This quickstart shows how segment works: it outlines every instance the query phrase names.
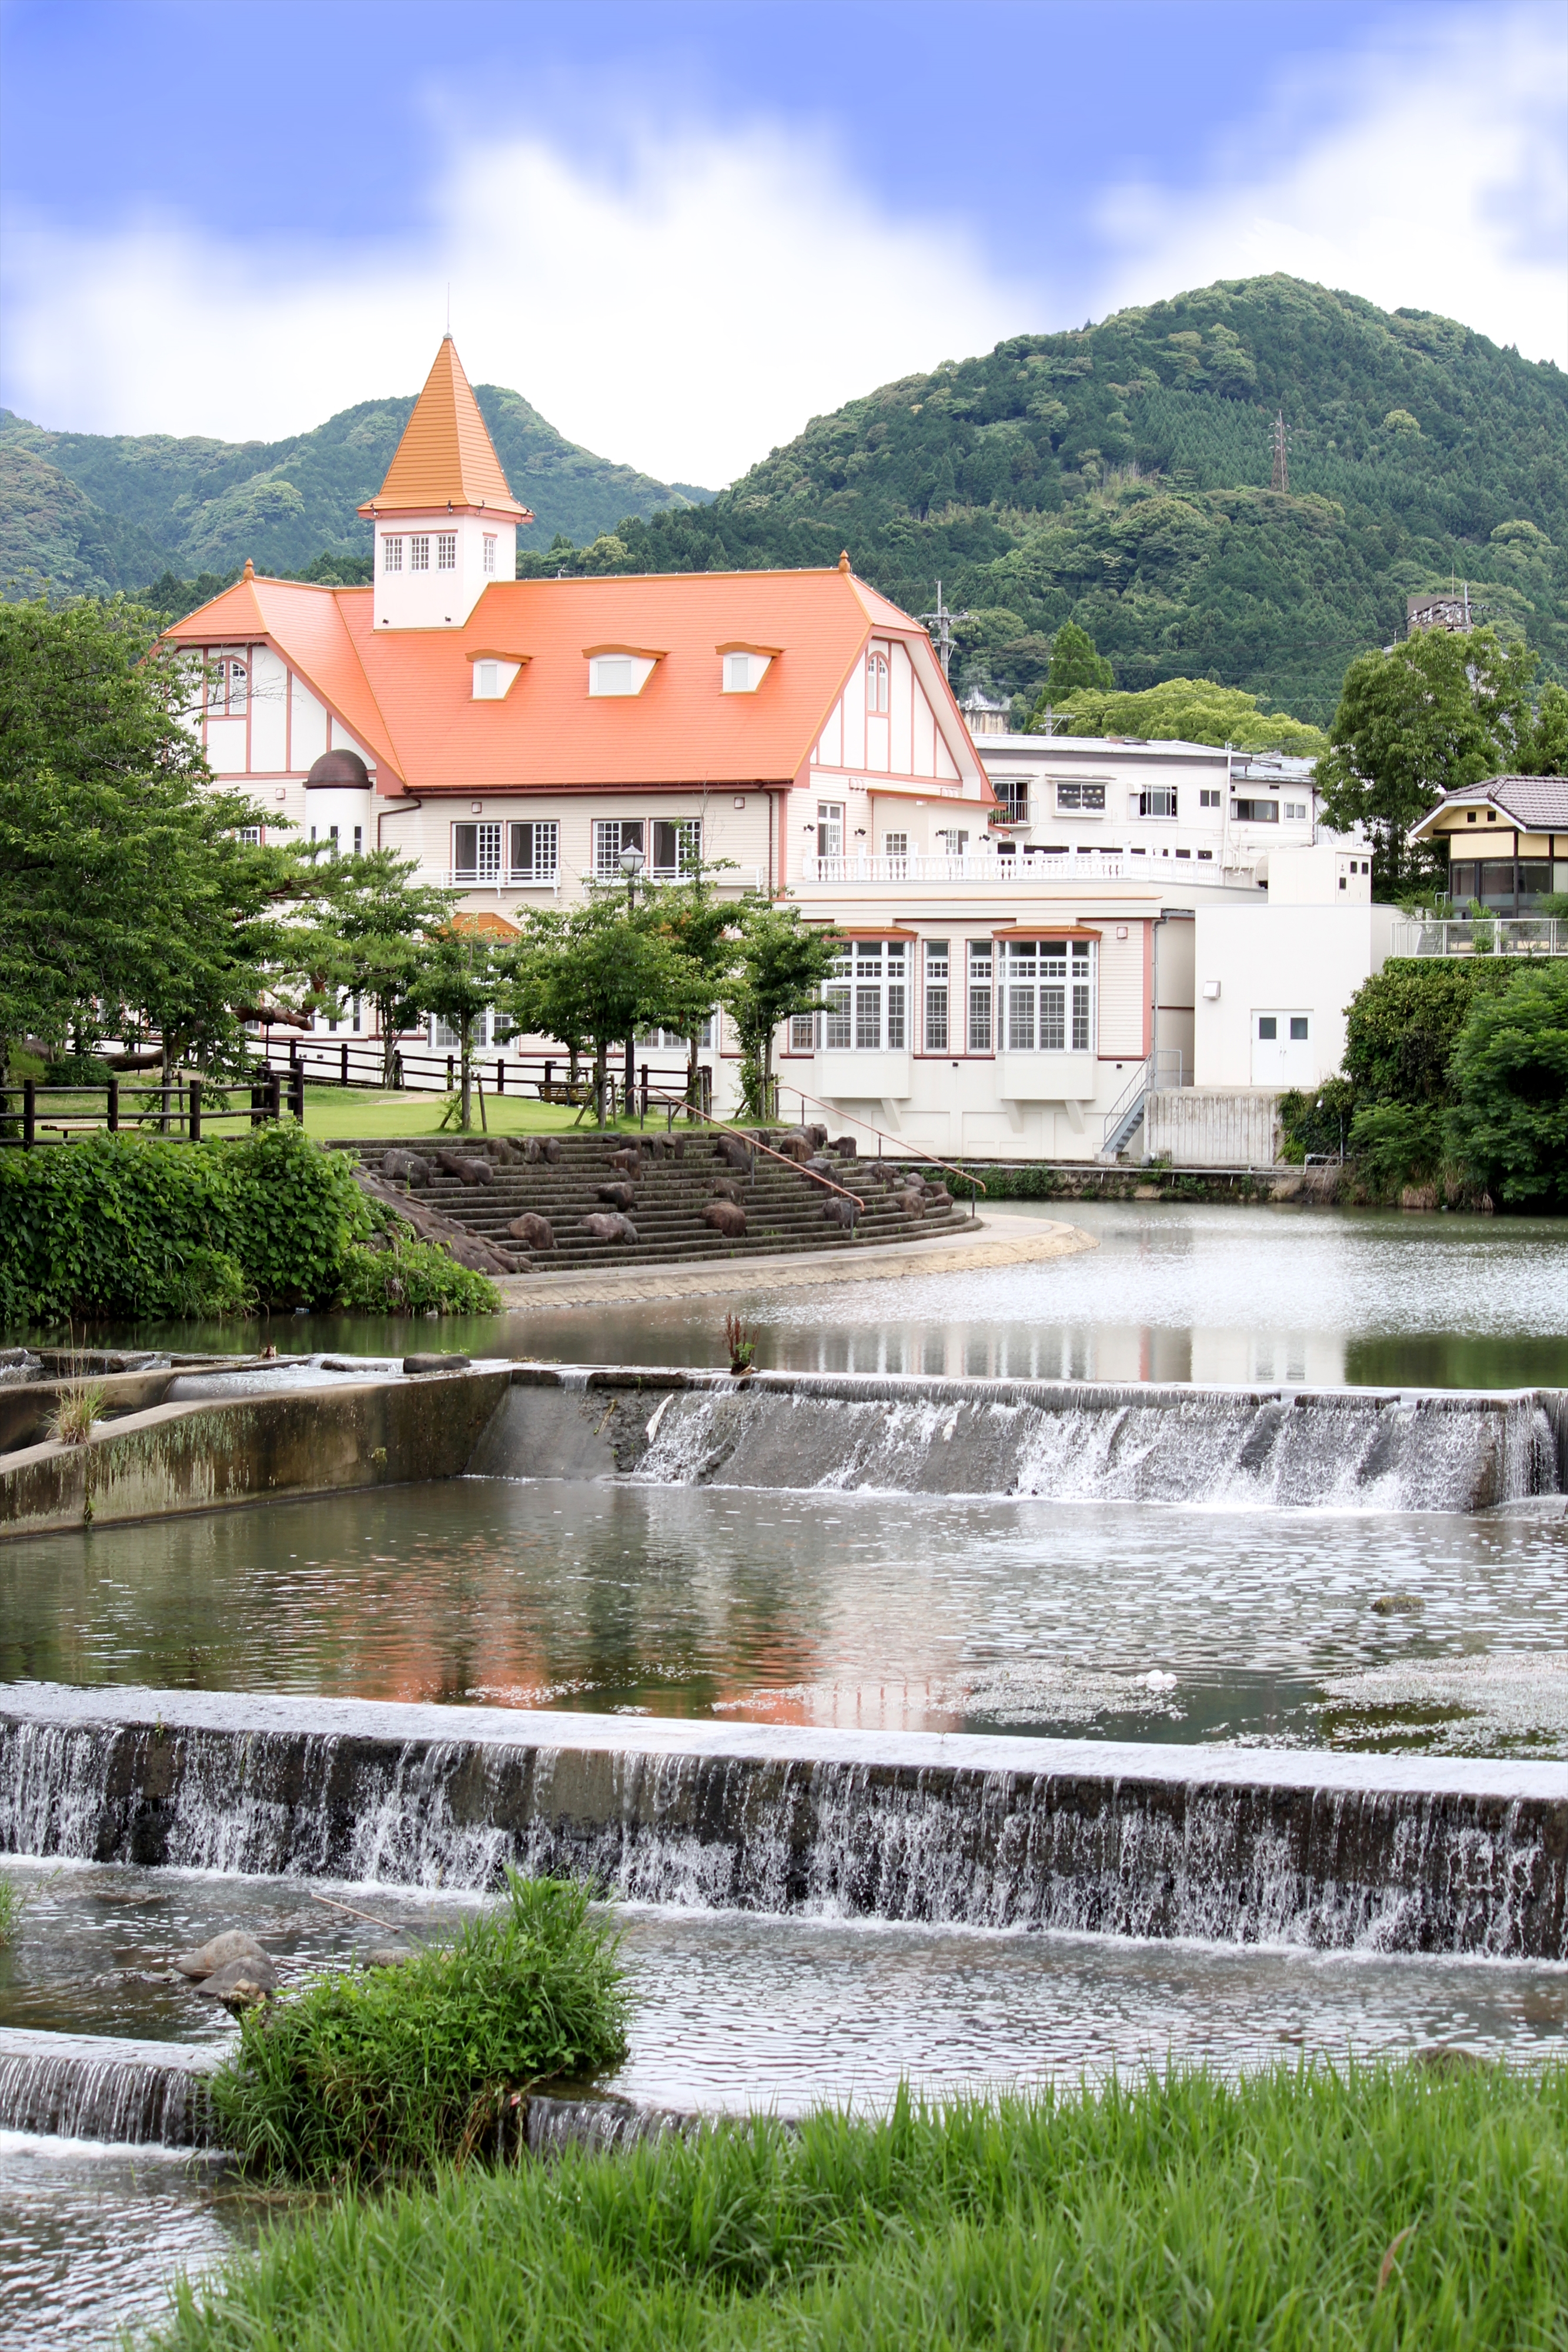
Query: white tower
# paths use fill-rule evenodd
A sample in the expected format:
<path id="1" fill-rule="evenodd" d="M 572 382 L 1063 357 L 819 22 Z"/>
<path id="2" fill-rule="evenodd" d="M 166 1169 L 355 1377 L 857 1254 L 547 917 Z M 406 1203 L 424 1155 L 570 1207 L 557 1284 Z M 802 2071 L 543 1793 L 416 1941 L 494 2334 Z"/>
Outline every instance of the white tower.
<path id="1" fill-rule="evenodd" d="M 376 630 L 462 626 L 491 581 L 514 579 L 517 526 L 535 519 L 513 496 L 449 331 L 442 344 L 378 495 L 358 509 L 374 523 L 374 619 Z"/>

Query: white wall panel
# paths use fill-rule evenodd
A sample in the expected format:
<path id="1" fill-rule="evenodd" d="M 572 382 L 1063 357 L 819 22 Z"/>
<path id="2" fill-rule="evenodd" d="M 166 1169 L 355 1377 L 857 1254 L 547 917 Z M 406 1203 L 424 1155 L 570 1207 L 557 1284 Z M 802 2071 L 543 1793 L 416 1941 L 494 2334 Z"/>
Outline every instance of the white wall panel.
<path id="1" fill-rule="evenodd" d="M 297 675 L 292 682 L 292 736 L 289 760 L 290 771 L 297 773 L 307 771 L 328 750 L 328 713 L 324 708 Z"/>
<path id="2" fill-rule="evenodd" d="M 245 773 L 246 764 L 246 727 L 244 718 L 209 719 L 207 729 L 207 759 L 215 774 L 229 775 Z"/>
<path id="3" fill-rule="evenodd" d="M 891 719 L 889 761 L 891 773 L 912 775 L 913 703 L 917 692 L 907 651 L 901 643 L 891 647 Z"/>
<path id="4" fill-rule="evenodd" d="M 333 716 L 330 720 L 330 749 L 353 751 L 371 767 L 374 767 L 374 755 Z"/>
<path id="5" fill-rule="evenodd" d="M 817 761 L 823 766 L 835 767 L 842 765 L 843 714 L 841 698 L 822 732 L 816 752 Z"/>
<path id="6" fill-rule="evenodd" d="M 269 646 L 258 646 L 251 650 L 251 741 L 250 761 L 253 772 L 281 772 L 286 765 L 287 671 L 279 656 Z"/>

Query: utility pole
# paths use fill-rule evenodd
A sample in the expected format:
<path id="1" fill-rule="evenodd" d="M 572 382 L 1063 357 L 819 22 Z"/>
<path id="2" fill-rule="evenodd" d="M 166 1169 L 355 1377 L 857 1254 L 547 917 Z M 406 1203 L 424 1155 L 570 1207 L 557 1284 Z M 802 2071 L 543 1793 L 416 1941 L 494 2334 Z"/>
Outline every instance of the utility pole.
<path id="1" fill-rule="evenodd" d="M 1274 492 L 1288 493 L 1289 489 L 1286 427 L 1281 410 L 1277 412 L 1272 429 L 1272 468 L 1271 488 Z"/>
<path id="2" fill-rule="evenodd" d="M 952 624 L 975 617 L 967 611 L 955 613 L 944 605 L 941 583 L 936 583 L 936 602 L 935 611 L 915 616 L 928 628 L 941 661 L 945 680 L 950 677 L 950 665 L 953 648 Z"/>

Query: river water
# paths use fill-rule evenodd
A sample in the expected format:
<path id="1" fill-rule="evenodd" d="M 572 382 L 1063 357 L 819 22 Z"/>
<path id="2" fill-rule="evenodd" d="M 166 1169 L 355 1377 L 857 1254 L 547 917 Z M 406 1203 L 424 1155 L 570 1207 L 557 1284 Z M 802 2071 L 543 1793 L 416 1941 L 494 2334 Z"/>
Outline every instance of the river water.
<path id="1" fill-rule="evenodd" d="M 1523 1507 L 1500 1514 L 985 1498 L 480 1479 L 0 1546 L 0 1680 L 270 1690 L 789 1723 L 1553 1758 L 1568 1753 L 1568 1522 Z M 734 1307 L 757 1326 L 758 1363 L 789 1369 L 1079 1380 L 1504 1388 L 1568 1383 L 1568 1230 L 1549 1223 L 1154 1204 L 1009 1207 L 1082 1225 L 1098 1249 L 1036 1266 L 794 1291 L 713 1297 L 415 1326 L 415 1344 L 573 1361 L 718 1363 L 722 1314 Z M 632 1908 L 623 1916 L 637 2018 L 618 2090 L 681 2105 L 803 2107 L 823 2098 L 880 2102 L 902 2075 L 933 2091 L 1092 2074 L 1176 2055 L 1232 2066 L 1299 2053 L 1395 2052 L 1454 2042 L 1520 2063 L 1568 2040 L 1568 1969 L 1235 1948 Z M 255 2203 L 180 2157 L 0 2134 L 1 2341 L 37 2345 L 108 2334 L 118 2317 L 156 2309 L 173 2263 L 207 2263 L 260 2226 Z M 299 1963 L 346 1955 L 367 1935 L 285 1882 L 17 1864 L 32 1900 L 16 1946 L 0 1959 L 0 2024 L 195 2040 L 227 2029 L 194 1994 L 162 1980 L 172 1948 L 240 1921 Z M 284 1349 L 401 1354 L 408 1325 L 303 1317 L 268 1330 Z M 457 1897 L 319 1887 L 424 1933 L 457 1914 Z M 138 1333 L 190 1348 L 254 1344 L 254 1328 Z"/>

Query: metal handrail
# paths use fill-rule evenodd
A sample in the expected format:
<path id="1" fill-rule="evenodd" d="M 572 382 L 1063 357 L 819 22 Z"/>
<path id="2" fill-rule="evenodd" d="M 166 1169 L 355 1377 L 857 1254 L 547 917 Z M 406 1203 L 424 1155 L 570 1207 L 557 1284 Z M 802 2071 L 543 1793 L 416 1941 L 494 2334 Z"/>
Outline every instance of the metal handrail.
<path id="1" fill-rule="evenodd" d="M 1138 1066 L 1134 1075 L 1113 1107 L 1103 1118 L 1101 1152 L 1104 1151 L 1116 1128 L 1143 1096 L 1155 1088 L 1161 1075 L 1166 1073 L 1174 1061 L 1178 1088 L 1181 1084 L 1185 1063 L 1183 1049 L 1172 1047 L 1155 1047 Z"/>
<path id="2" fill-rule="evenodd" d="M 933 1165 L 983 1192 L 988 1189 L 983 1181 L 966 1170 L 946 1162 L 930 1151 L 917 1151 L 906 1139 L 891 1136 L 864 1120 L 855 1118 L 848 1123 L 895 1147 L 921 1163 Z M 845 1117 L 844 1112 L 821 1099 L 810 1096 L 793 1082 L 787 1086 L 782 1078 L 778 1081 L 780 1091 L 795 1092 L 803 1105 L 808 1102 L 841 1119 Z"/>
<path id="3" fill-rule="evenodd" d="M 863 1213 L 865 1207 L 863 1200 L 821 1173 L 759 1142 L 756 1137 L 694 1108 L 684 1097 L 667 1094 L 663 1089 L 649 1087 L 650 1096 L 661 1100 L 671 1111 L 683 1110 L 690 1118 L 716 1131 L 732 1135 L 754 1152 L 760 1151 L 798 1173 L 820 1184 L 825 1189 L 849 1201 Z"/>

